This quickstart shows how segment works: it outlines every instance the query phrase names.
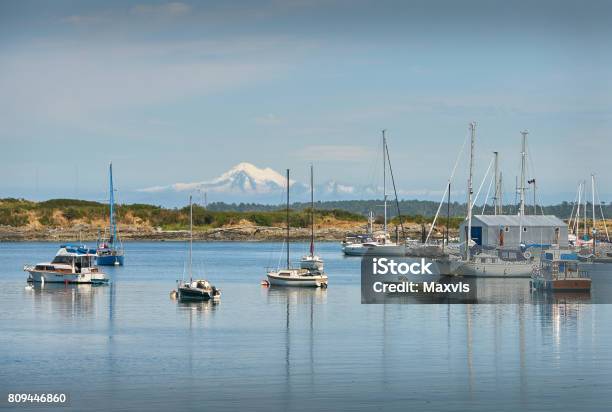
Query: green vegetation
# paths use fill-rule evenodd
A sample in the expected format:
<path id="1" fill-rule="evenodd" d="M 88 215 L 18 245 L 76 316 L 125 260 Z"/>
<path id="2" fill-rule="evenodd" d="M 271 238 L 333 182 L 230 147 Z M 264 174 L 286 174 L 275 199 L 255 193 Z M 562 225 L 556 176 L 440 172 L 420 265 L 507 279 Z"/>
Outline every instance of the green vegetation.
<path id="1" fill-rule="evenodd" d="M 17 227 L 37 222 L 45 227 L 56 227 L 77 222 L 89 223 L 93 221 L 104 222 L 108 219 L 108 205 L 96 202 L 70 199 L 55 199 L 42 202 L 36 202 L 20 199 L 0 199 L 0 225 L 12 226 Z M 147 225 L 153 227 L 160 227 L 166 230 L 180 230 L 188 228 L 189 220 L 189 207 L 184 207 L 180 209 L 168 209 L 157 206 L 143 204 L 117 205 L 117 219 L 120 224 L 126 224 Z M 229 225 L 237 225 L 246 221 L 257 226 L 280 226 L 285 224 L 286 218 L 286 211 L 281 208 L 264 211 L 218 211 L 206 209 L 198 205 L 194 205 L 193 211 L 194 227 L 199 228 L 214 228 Z M 366 222 L 366 217 L 339 209 L 332 210 L 315 210 L 317 221 L 328 219 L 353 222 Z M 306 227 L 310 225 L 310 209 L 290 210 L 290 224 L 294 227 Z"/>

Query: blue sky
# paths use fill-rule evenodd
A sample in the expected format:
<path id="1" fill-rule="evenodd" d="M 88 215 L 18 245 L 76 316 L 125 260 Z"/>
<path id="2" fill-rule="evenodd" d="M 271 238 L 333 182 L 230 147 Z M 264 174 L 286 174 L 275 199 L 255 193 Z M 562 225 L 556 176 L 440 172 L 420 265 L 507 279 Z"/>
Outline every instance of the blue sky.
<path id="1" fill-rule="evenodd" d="M 501 152 L 503 173 L 512 184 L 518 171 L 520 130 L 529 129 L 533 167 L 544 203 L 573 198 L 578 180 L 597 174 L 602 200 L 612 201 L 610 162 L 612 151 L 612 60 L 611 32 L 612 6 L 607 2 L 404 1 L 278 1 L 188 2 L 56 2 L 2 1 L 0 7 L 0 196 L 37 198 L 78 196 L 94 199 L 104 198 L 107 162 L 114 161 L 118 186 L 125 199 L 138 188 L 212 179 L 242 160 L 281 171 L 290 166 L 296 178 L 306 182 L 310 160 L 315 162 L 318 177 L 354 184 L 370 184 L 381 129 L 387 129 L 398 186 L 415 197 L 438 199 L 471 120 L 478 122 L 477 176 L 483 175 L 493 150 Z M 456 184 L 464 185 L 463 165 Z"/>

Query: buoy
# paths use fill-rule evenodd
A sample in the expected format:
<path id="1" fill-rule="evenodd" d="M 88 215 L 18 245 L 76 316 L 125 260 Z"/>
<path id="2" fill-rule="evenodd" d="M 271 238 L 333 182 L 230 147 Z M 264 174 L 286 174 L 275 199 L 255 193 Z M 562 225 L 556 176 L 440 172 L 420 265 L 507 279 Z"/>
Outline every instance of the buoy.
<path id="1" fill-rule="evenodd" d="M 261 281 L 261 285 L 265 287 L 269 287 L 270 286 L 270 282 L 267 280 L 265 279 Z"/>
<path id="2" fill-rule="evenodd" d="M 176 290 L 172 290 L 170 293 L 170 298 L 174 300 L 175 299 L 178 297 L 178 292 Z"/>

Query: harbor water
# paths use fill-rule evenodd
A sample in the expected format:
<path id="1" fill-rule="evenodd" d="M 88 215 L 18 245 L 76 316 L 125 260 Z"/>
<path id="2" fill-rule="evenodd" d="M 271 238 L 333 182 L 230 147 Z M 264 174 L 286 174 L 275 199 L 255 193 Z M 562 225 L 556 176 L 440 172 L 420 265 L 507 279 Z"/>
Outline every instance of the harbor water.
<path id="1" fill-rule="evenodd" d="M 276 267 L 282 257 L 278 243 L 194 243 L 194 271 L 222 290 L 221 302 L 181 304 L 168 296 L 185 274 L 186 245 L 178 242 L 127 242 L 125 267 L 104 267 L 112 282 L 107 286 L 46 285 L 26 291 L 24 264 L 51 260 L 59 245 L 52 243 L 0 243 L 0 409 L 8 408 L 7 393 L 67 393 L 68 401 L 63 410 L 87 411 L 188 410 L 374 410 L 478 411 L 551 410 L 609 410 L 612 393 L 612 305 L 590 304 L 579 301 L 498 305 L 482 304 L 360 305 L 360 259 L 343 257 L 338 243 L 318 243 L 318 253 L 323 257 L 329 277 L 329 289 L 278 289 L 261 287 L 266 267 Z M 308 244 L 292 244 L 294 259 L 307 252 Z M 12 406 L 21 410 L 42 410 L 39 405 Z M 605 266 L 598 266 L 599 277 L 612 272 Z"/>

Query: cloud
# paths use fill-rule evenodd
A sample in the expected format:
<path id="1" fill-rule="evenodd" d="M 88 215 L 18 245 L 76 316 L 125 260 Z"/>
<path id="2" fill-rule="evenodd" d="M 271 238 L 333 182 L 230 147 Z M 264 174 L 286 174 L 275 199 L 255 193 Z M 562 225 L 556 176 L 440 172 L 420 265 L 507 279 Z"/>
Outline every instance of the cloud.
<path id="1" fill-rule="evenodd" d="M 372 150 L 363 146 L 341 145 L 315 145 L 311 146 L 308 146 L 302 149 L 299 156 L 304 159 L 311 160 L 344 161 L 360 161 L 372 156 Z"/>
<path id="2" fill-rule="evenodd" d="M 152 16 L 179 16 L 189 14 L 191 11 L 191 6 L 187 4 L 180 2 L 168 2 L 170 3 L 156 4 L 141 4 L 134 6 L 131 10 L 132 14 L 149 17 Z"/>

